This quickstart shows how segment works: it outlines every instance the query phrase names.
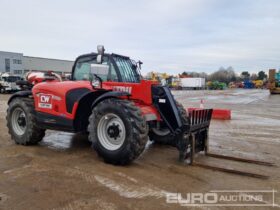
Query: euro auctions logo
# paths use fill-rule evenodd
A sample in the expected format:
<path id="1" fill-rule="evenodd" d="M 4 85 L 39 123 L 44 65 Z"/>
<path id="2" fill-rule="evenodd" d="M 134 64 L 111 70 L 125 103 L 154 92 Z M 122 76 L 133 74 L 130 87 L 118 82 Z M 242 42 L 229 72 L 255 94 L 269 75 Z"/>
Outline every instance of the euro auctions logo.
<path id="1" fill-rule="evenodd" d="M 166 202 L 170 204 L 178 204 L 181 206 L 252 206 L 250 207 L 257 206 L 262 206 L 279 207 L 279 205 L 275 204 L 275 193 L 278 191 L 272 190 L 254 190 L 256 191 L 250 190 L 213 190 L 206 193 L 166 193 Z"/>
<path id="2" fill-rule="evenodd" d="M 218 195 L 215 193 L 187 193 L 184 195 L 180 193 L 167 193 L 166 196 L 166 202 L 169 203 L 177 203 L 183 206 L 186 206 L 196 204 L 204 204 L 202 203 L 210 204 L 214 204 L 218 203 Z"/>

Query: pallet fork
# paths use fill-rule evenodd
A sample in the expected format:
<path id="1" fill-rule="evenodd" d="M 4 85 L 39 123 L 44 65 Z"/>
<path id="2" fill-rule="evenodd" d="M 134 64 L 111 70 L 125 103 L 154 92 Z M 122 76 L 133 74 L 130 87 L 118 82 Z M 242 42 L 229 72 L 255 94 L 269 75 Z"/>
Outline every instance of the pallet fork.
<path id="1" fill-rule="evenodd" d="M 242 158 L 236 157 L 217 154 L 209 152 L 209 127 L 212 113 L 212 109 L 205 109 L 203 110 L 194 110 L 189 113 L 189 133 L 186 135 L 189 139 L 189 150 L 185 152 L 185 161 L 190 165 L 218 171 L 251 177 L 263 179 L 267 179 L 270 177 L 265 175 L 254 173 L 238 170 L 208 165 L 201 163 L 195 162 L 195 154 L 201 151 L 204 151 L 205 155 L 210 157 L 222 159 L 235 161 L 248 163 L 266 166 L 274 166 L 274 164 L 269 162 L 262 161 Z"/>

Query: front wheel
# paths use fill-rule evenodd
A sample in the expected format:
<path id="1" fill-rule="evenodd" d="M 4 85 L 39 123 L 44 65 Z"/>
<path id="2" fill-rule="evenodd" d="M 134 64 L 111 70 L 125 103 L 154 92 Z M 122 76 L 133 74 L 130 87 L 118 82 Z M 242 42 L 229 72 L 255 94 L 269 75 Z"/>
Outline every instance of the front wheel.
<path id="1" fill-rule="evenodd" d="M 45 130 L 37 126 L 34 114 L 35 110 L 34 109 L 34 103 L 33 99 L 29 98 L 14 98 L 9 104 L 9 105 L 6 118 L 7 122 L 8 131 L 12 138 L 17 144 L 26 145 L 36 144 L 42 140 L 45 134 Z"/>
<path id="2" fill-rule="evenodd" d="M 148 138 L 147 132 L 148 130 L 145 120 L 141 113 L 141 110 L 130 101 L 111 98 L 99 103 L 93 110 L 89 120 L 88 133 L 89 131 L 89 138 L 98 154 L 103 158 L 105 162 L 117 165 L 124 165 L 129 163 L 136 159 L 144 151 Z"/>

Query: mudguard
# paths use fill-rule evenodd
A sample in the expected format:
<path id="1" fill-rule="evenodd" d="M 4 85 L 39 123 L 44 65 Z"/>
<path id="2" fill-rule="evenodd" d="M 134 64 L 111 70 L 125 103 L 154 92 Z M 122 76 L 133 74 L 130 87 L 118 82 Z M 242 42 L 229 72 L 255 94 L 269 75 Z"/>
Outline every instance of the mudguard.
<path id="1" fill-rule="evenodd" d="M 14 98 L 19 97 L 27 97 L 31 95 L 32 95 L 32 91 L 28 90 L 24 91 L 20 91 L 15 93 L 9 98 L 8 103 L 9 104 Z"/>
<path id="2" fill-rule="evenodd" d="M 139 105 L 138 103 L 134 104 L 139 107 L 141 109 L 142 113 L 145 118 L 146 122 L 147 121 L 159 120 L 159 115 L 158 117 L 157 111 L 154 107 L 145 105 Z M 131 95 L 127 92 L 120 92 L 114 91 L 110 91 L 108 92 L 103 94 L 96 99 L 95 100 L 92 105 L 91 109 L 92 109 L 100 102 L 108 98 L 116 98 L 120 97 L 125 96 L 129 97 Z"/>
<path id="3" fill-rule="evenodd" d="M 115 98 L 123 96 L 129 96 L 131 95 L 127 92 L 120 92 L 114 91 L 110 91 L 108 92 L 107 92 L 103 94 L 97 98 L 96 98 L 92 104 L 91 108 L 93 109 L 97 104 L 103 100 L 107 99 L 108 98 L 113 98 L 111 97 Z"/>

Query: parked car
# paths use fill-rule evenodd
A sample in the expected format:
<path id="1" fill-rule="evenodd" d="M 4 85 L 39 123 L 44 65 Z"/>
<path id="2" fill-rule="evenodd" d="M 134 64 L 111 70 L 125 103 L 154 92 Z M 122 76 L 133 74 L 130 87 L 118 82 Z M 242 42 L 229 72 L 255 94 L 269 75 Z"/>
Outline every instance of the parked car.
<path id="1" fill-rule="evenodd" d="M 2 93 L 6 93 L 13 92 L 21 90 L 19 86 L 15 83 L 19 80 L 21 80 L 21 77 L 19 76 L 11 75 L 8 73 L 0 73 L 0 92 Z"/>

